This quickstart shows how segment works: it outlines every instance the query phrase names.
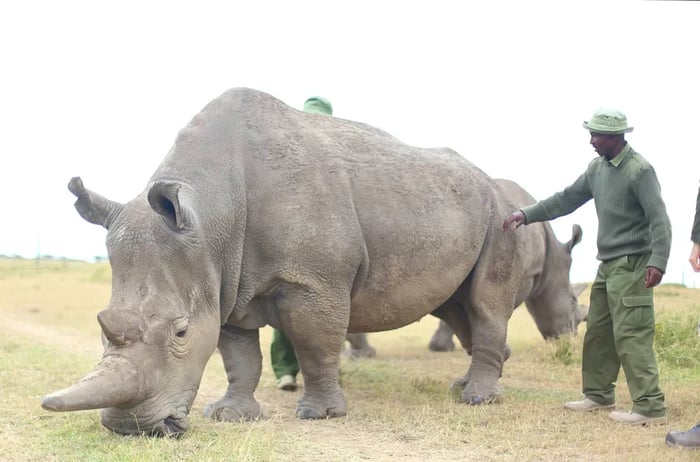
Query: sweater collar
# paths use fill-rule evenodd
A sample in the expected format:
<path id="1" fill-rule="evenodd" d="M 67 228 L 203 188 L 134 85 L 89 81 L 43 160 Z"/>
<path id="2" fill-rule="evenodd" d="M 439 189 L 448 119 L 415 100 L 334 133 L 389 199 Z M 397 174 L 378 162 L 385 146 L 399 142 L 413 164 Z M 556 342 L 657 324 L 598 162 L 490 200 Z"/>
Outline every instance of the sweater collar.
<path id="1" fill-rule="evenodd" d="M 611 164 L 612 166 L 617 167 L 622 163 L 627 156 L 628 154 L 631 150 L 629 143 L 626 143 L 625 145 L 619 154 L 611 160 L 607 161 L 607 162 Z"/>

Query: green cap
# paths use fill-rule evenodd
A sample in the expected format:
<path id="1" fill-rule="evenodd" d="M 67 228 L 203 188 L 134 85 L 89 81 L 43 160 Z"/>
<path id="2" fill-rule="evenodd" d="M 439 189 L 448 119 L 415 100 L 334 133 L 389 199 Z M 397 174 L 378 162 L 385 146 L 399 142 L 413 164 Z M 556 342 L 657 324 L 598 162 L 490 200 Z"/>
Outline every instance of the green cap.
<path id="1" fill-rule="evenodd" d="M 321 114 L 328 115 L 332 115 L 333 113 L 332 105 L 330 101 L 322 97 L 316 96 L 312 96 L 305 101 L 303 110 L 304 112 Z"/>
<path id="2" fill-rule="evenodd" d="M 626 115 L 617 109 L 599 109 L 595 112 L 590 121 L 583 121 L 583 127 L 593 133 L 606 134 L 613 135 L 627 133 L 633 131 L 634 127 L 628 127 Z"/>

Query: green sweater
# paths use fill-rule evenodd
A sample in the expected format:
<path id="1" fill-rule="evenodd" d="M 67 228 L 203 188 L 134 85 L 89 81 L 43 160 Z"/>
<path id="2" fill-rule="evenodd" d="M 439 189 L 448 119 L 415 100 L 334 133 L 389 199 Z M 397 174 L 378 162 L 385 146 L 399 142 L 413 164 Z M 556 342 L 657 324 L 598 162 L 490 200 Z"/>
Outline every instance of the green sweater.
<path id="1" fill-rule="evenodd" d="M 697 197 L 696 202 L 696 211 L 692 230 L 691 239 L 694 243 L 700 243 L 700 188 L 699 188 Z"/>
<path id="2" fill-rule="evenodd" d="M 550 220 L 571 213 L 592 198 L 594 201 L 598 218 L 597 257 L 601 262 L 627 255 L 652 254 L 646 266 L 653 266 L 665 272 L 670 251 L 672 234 L 671 225 L 660 191 L 660 186 L 653 167 L 627 144 L 614 159 L 609 161 L 602 157 L 594 159 L 583 174 L 570 186 L 546 199 L 522 209 L 527 223 Z"/>

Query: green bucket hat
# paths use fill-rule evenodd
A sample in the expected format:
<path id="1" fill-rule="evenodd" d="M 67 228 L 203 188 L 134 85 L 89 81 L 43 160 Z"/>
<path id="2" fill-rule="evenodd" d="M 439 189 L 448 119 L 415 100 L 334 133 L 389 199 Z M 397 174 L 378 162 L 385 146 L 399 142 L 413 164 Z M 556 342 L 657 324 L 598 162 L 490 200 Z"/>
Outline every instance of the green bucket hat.
<path id="1" fill-rule="evenodd" d="M 328 115 L 332 115 L 333 113 L 332 105 L 330 101 L 322 97 L 316 96 L 312 96 L 305 101 L 303 110 L 304 112 L 321 114 Z"/>
<path id="2" fill-rule="evenodd" d="M 633 131 L 634 127 L 628 127 L 626 115 L 615 109 L 598 109 L 593 115 L 590 121 L 583 121 L 583 127 L 593 133 L 606 134 L 613 135 L 627 133 Z"/>

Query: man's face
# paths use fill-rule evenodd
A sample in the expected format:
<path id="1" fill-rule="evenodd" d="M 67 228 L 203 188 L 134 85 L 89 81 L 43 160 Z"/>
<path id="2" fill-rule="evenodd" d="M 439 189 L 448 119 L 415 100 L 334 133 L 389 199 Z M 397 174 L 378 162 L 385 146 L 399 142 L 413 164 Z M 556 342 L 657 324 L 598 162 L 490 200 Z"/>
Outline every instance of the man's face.
<path id="1" fill-rule="evenodd" d="M 609 159 L 613 157 L 617 154 L 617 152 L 613 152 L 616 146 L 616 138 L 620 135 L 609 135 L 591 132 L 590 133 L 590 143 L 598 154 L 605 157 Z"/>

